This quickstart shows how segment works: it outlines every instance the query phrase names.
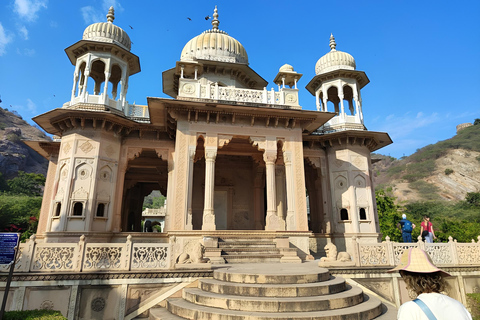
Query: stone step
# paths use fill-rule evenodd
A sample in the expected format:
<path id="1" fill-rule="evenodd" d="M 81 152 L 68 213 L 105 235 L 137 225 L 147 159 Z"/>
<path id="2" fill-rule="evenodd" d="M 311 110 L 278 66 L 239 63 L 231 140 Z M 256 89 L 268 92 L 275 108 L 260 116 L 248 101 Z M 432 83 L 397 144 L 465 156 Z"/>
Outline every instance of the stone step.
<path id="1" fill-rule="evenodd" d="M 276 248 L 276 244 L 272 241 L 262 241 L 254 240 L 250 241 L 241 240 L 237 241 L 219 242 L 218 243 L 218 247 L 224 249 L 222 248 L 243 247 L 253 247 L 272 248 Z"/>
<path id="2" fill-rule="evenodd" d="M 346 284 L 344 279 L 339 277 L 335 278 L 332 277 L 330 280 L 319 282 L 299 284 L 294 285 L 288 284 L 261 284 L 233 283 L 225 282 L 213 279 L 203 279 L 199 280 L 199 288 L 204 291 L 220 294 L 233 295 L 238 295 L 254 297 L 304 297 L 326 295 L 341 292 L 346 290 Z"/>
<path id="3" fill-rule="evenodd" d="M 185 320 L 185 318 L 175 315 L 170 312 L 165 308 L 161 307 L 154 307 L 149 310 L 149 316 L 148 320 Z M 135 318 L 138 319 L 145 320 L 145 318 Z"/>
<path id="4" fill-rule="evenodd" d="M 244 265 L 236 267 L 235 266 L 216 269 L 213 274 L 213 278 L 217 280 L 231 282 L 240 283 L 275 284 L 293 284 L 310 283 L 326 281 L 330 279 L 330 274 L 328 269 L 318 267 L 312 268 L 310 264 L 301 264 L 295 265 L 294 273 L 291 272 L 292 268 L 290 264 L 267 263 L 263 263 L 260 269 L 258 265 L 252 264 Z"/>
<path id="5" fill-rule="evenodd" d="M 223 309 L 197 305 L 180 298 L 172 298 L 167 300 L 167 309 L 172 313 L 186 319 L 199 319 L 222 320 L 242 320 L 246 319 L 251 320 L 313 320 L 311 319 L 322 320 L 346 319 L 353 320 L 365 320 L 373 319 L 382 313 L 382 305 L 379 299 L 374 298 L 370 298 L 366 296 L 363 303 L 350 307 L 338 309 L 322 311 L 298 312 L 279 312 L 281 313 L 269 312 L 227 310 Z"/>
<path id="6" fill-rule="evenodd" d="M 254 311 L 259 312 L 298 312 L 321 311 L 330 310 L 349 307 L 360 304 L 363 300 L 363 291 L 357 287 L 352 287 L 350 290 L 326 296 L 298 297 L 253 297 L 217 294 L 203 291 L 197 288 L 185 288 L 183 291 L 183 298 L 192 303 L 209 307 L 250 312 Z"/>
<path id="7" fill-rule="evenodd" d="M 264 253 L 271 253 L 280 254 L 280 249 L 274 248 L 253 247 L 240 247 L 232 248 L 234 247 L 230 248 L 222 248 L 222 254 L 226 254 L 230 255 L 235 254 L 250 254 L 259 253 L 257 254 Z"/>
<path id="8" fill-rule="evenodd" d="M 253 253 L 249 254 L 243 254 L 223 255 L 220 256 L 225 259 L 225 262 L 230 264 L 241 263 L 246 263 L 244 264 L 253 263 L 279 263 L 283 255 L 281 254 L 276 254 L 264 253 L 258 254 Z"/>

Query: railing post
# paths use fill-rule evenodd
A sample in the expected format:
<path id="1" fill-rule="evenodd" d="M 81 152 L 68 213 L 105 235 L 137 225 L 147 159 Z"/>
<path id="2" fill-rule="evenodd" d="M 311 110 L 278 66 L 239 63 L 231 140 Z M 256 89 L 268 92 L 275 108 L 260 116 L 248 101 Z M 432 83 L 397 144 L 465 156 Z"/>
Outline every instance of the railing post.
<path id="1" fill-rule="evenodd" d="M 29 239 L 26 244 L 24 248 L 21 252 L 21 261 L 19 261 L 20 268 L 16 271 L 21 272 L 29 272 L 32 259 L 33 259 L 36 241 L 36 237 L 34 233 Z"/>
<path id="2" fill-rule="evenodd" d="M 131 260 L 132 244 L 133 246 L 132 240 L 132 236 L 128 234 L 125 246 L 125 254 L 123 258 L 124 260 L 124 268 L 126 271 L 130 271 L 131 264 Z"/>
<path id="3" fill-rule="evenodd" d="M 268 93 L 266 87 L 264 87 L 263 90 L 262 102 L 266 104 L 268 103 Z"/>
<path id="4" fill-rule="evenodd" d="M 418 240 L 417 242 L 418 248 L 424 250 L 425 252 L 425 244 L 422 239 L 421 235 L 419 235 L 417 239 Z"/>
<path id="5" fill-rule="evenodd" d="M 275 93 L 275 91 L 273 87 L 272 86 L 271 93 L 271 99 L 270 103 L 272 104 L 276 104 Z"/>
<path id="6" fill-rule="evenodd" d="M 359 239 L 355 236 L 352 237 L 352 238 L 354 250 L 354 256 L 355 266 L 360 267 L 360 250 L 358 240 Z"/>
<path id="7" fill-rule="evenodd" d="M 80 238 L 76 248 L 76 258 L 74 270 L 80 272 L 82 271 L 83 262 L 84 258 L 85 248 L 85 237 L 83 234 Z"/>
<path id="8" fill-rule="evenodd" d="M 219 96 L 219 89 L 218 82 L 215 83 L 214 92 L 214 99 L 217 100 L 218 100 Z"/>
<path id="9" fill-rule="evenodd" d="M 393 247 L 393 242 L 390 241 L 390 237 L 388 236 L 386 236 L 385 241 L 386 239 L 385 243 L 387 251 L 388 258 L 389 264 L 390 265 L 394 266 L 395 264 L 395 257 Z"/>
<path id="10" fill-rule="evenodd" d="M 454 237 L 449 236 L 448 238 L 448 242 L 450 249 L 452 258 L 452 262 L 454 265 L 458 265 L 459 264 L 458 260 L 457 251 L 457 241 L 452 238 Z"/>

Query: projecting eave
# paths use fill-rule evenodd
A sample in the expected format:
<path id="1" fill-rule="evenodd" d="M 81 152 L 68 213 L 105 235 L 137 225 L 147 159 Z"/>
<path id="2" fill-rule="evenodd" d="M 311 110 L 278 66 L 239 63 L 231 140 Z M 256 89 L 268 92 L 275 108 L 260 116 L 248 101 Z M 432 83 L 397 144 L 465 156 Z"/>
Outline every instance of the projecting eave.
<path id="1" fill-rule="evenodd" d="M 337 145 L 355 145 L 355 144 L 367 146 L 371 152 L 378 150 L 392 143 L 393 142 L 388 134 L 383 132 L 378 132 L 358 130 L 349 130 L 343 131 L 325 134 L 316 134 L 315 132 L 307 136 L 304 136 L 303 140 L 307 142 L 313 143 L 317 142 L 323 147 Z"/>
<path id="2" fill-rule="evenodd" d="M 365 73 L 366 72 L 354 70 L 338 69 L 340 70 L 336 70 L 317 75 L 309 82 L 305 88 L 313 95 L 315 95 L 315 92 L 318 88 L 323 82 L 331 79 L 340 78 L 350 78 L 354 79 L 359 83 L 360 89 L 367 85 L 370 81 Z"/>
<path id="3" fill-rule="evenodd" d="M 236 117 L 247 117 L 251 118 L 253 123 L 260 121 L 265 122 L 267 127 L 279 122 L 277 119 L 281 119 L 281 123 L 287 127 L 301 127 L 304 133 L 311 133 L 335 116 L 335 113 L 303 110 L 278 107 L 273 107 L 269 105 L 233 104 L 222 103 L 221 101 L 194 101 L 170 99 L 147 97 L 150 119 L 153 125 L 166 124 L 167 119 L 175 119 L 175 114 L 179 112 L 189 113 L 192 121 L 200 114 L 209 114 L 208 119 L 215 123 L 216 114 L 234 115 Z"/>
<path id="4" fill-rule="evenodd" d="M 118 112 L 106 111 L 97 111 L 77 109 L 58 108 L 35 117 L 31 120 L 33 120 L 48 133 L 53 135 L 62 136 L 64 132 L 78 127 L 83 128 L 87 122 L 89 123 L 95 128 L 115 131 L 119 134 L 124 133 L 128 134 L 133 130 L 155 131 L 164 132 L 165 128 L 161 126 L 153 126 L 148 123 L 140 123 L 129 119 L 122 115 L 119 115 Z"/>
<path id="5" fill-rule="evenodd" d="M 76 60 L 81 56 L 89 52 L 93 51 L 108 52 L 113 54 L 117 57 L 127 62 L 129 67 L 129 75 L 135 74 L 141 71 L 139 57 L 127 50 L 113 43 L 109 43 L 97 41 L 85 40 L 81 40 L 76 43 L 65 49 L 65 51 L 72 65 L 76 65 Z"/>
<path id="6" fill-rule="evenodd" d="M 22 140 L 22 142 L 35 151 L 48 160 L 50 159 L 50 156 L 58 155 L 60 146 L 60 142 L 50 141 L 38 141 L 26 140 Z"/>

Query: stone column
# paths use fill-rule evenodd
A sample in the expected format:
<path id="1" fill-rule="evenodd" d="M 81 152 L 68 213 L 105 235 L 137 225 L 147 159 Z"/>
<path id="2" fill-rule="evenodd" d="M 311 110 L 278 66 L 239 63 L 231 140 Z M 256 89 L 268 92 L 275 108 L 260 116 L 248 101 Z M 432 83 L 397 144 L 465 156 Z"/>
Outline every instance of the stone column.
<path id="1" fill-rule="evenodd" d="M 282 226 L 281 219 L 279 219 L 277 215 L 276 204 L 276 195 L 275 172 L 275 162 L 277 155 L 276 151 L 269 150 L 264 152 L 264 160 L 266 164 L 266 174 L 267 196 L 267 210 L 266 223 L 265 230 L 281 230 Z"/>
<path id="2" fill-rule="evenodd" d="M 286 230 L 295 230 L 295 208 L 294 185 L 294 181 L 292 165 L 292 155 L 290 151 L 284 151 L 283 153 L 285 168 L 285 174 L 287 190 L 286 189 L 287 197 L 287 209 L 286 226 Z"/>
<path id="3" fill-rule="evenodd" d="M 205 160 L 206 164 L 205 173 L 205 197 L 204 204 L 203 219 L 202 230 L 216 230 L 214 208 L 214 196 L 215 174 L 215 161 L 217 153 L 217 147 L 205 147 Z"/>
<path id="4" fill-rule="evenodd" d="M 255 230 L 262 230 L 264 227 L 264 209 L 263 200 L 264 194 L 263 189 L 264 185 L 263 180 L 263 167 L 257 167 L 255 173 L 253 186 L 254 188 L 254 205 L 253 203 L 254 208 L 254 212 Z"/>
<path id="5" fill-rule="evenodd" d="M 193 184 L 194 162 L 195 154 L 196 150 L 196 146 L 189 146 L 189 152 L 188 175 L 188 188 L 187 209 L 187 213 L 185 230 L 193 230 L 192 213 L 192 204 Z"/>

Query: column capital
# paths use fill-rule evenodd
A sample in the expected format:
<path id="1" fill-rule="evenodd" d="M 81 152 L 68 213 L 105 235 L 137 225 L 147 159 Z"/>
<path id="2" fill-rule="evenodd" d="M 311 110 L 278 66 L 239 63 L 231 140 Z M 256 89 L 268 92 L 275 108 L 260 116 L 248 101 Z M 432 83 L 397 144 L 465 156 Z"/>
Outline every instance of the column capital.
<path id="1" fill-rule="evenodd" d="M 283 151 L 283 158 L 285 165 L 290 165 L 292 161 L 292 152 L 290 151 Z"/>
<path id="2" fill-rule="evenodd" d="M 277 152 L 275 151 L 265 151 L 263 155 L 263 158 L 266 164 L 274 164 L 274 163 L 276 160 L 277 156 Z"/>
<path id="3" fill-rule="evenodd" d="M 206 147 L 205 150 L 205 159 L 208 160 L 215 161 L 217 154 L 217 148 Z"/>

